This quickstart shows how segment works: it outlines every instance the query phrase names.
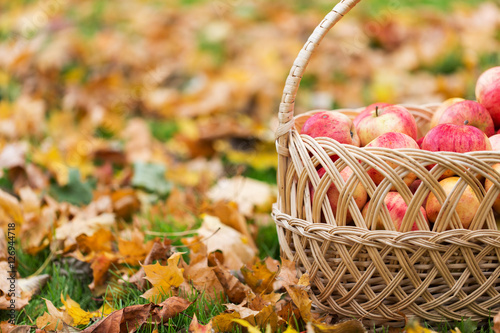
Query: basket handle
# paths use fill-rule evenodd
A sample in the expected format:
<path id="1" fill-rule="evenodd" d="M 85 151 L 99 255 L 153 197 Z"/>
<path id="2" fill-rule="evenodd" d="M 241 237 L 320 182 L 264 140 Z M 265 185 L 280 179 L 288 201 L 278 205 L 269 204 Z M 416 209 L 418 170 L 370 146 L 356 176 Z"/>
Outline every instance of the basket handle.
<path id="1" fill-rule="evenodd" d="M 314 51 L 328 31 L 347 13 L 361 0 L 341 0 L 325 17 L 322 21 L 315 29 L 302 48 L 294 62 L 286 81 L 281 102 L 280 104 L 278 117 L 279 119 L 279 125 L 275 134 L 277 140 L 290 132 L 289 131 L 294 125 L 294 104 L 298 88 L 304 72 Z"/>

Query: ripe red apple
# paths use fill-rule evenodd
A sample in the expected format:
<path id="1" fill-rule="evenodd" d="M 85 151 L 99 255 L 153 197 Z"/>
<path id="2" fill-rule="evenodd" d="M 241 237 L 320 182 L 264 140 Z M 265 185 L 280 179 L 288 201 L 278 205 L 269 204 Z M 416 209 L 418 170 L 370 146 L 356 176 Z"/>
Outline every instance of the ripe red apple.
<path id="1" fill-rule="evenodd" d="M 491 145 L 489 140 L 485 133 L 473 126 L 465 125 L 448 124 L 441 124 L 431 129 L 426 135 L 422 143 L 422 149 L 432 151 L 446 151 L 463 153 L 473 151 L 491 150 Z"/>
<path id="2" fill-rule="evenodd" d="M 493 208 L 495 212 L 500 213 L 500 195 L 499 195 L 494 202 L 492 208 Z M 486 179 L 485 182 L 485 190 L 488 191 L 493 185 L 493 183 L 488 179 Z M 497 163 L 492 166 L 493 169 L 500 173 L 500 163 Z"/>
<path id="3" fill-rule="evenodd" d="M 400 231 L 402 221 L 406 212 L 408 207 L 404 200 L 398 192 L 388 192 L 384 200 L 384 202 L 388 208 L 389 214 L 396 230 L 396 231 Z M 370 200 L 365 206 L 362 211 L 362 215 L 365 219 L 369 210 Z M 376 223 L 376 230 L 384 229 L 382 222 L 379 217 Z M 424 208 L 420 206 L 420 210 L 424 217 L 426 222 L 428 223 L 427 215 Z M 412 227 L 411 231 L 419 230 L 419 229 L 415 221 Z"/>
<path id="4" fill-rule="evenodd" d="M 493 151 L 500 151 L 500 134 L 496 134 L 491 136 L 490 135 L 489 140 Z"/>
<path id="5" fill-rule="evenodd" d="M 488 137 L 493 135 L 495 132 L 493 121 L 489 113 L 484 106 L 477 102 L 468 100 L 458 102 L 453 104 L 444 110 L 438 121 L 438 124 L 453 123 L 451 124 L 461 125 L 465 123 L 478 128 L 485 133 Z"/>
<path id="6" fill-rule="evenodd" d="M 446 151 L 462 153 L 473 151 L 491 150 L 491 144 L 485 133 L 473 126 L 466 125 L 444 124 L 440 124 L 429 131 L 424 138 L 420 149 L 432 151 Z M 451 170 L 447 170 L 441 175 L 440 179 L 441 179 L 455 175 Z M 429 170 L 433 168 L 434 164 L 426 166 Z"/>
<path id="7" fill-rule="evenodd" d="M 314 138 L 319 137 L 329 137 L 341 143 L 354 145 L 359 147 L 359 139 L 352 121 L 349 117 L 339 112 L 331 111 L 324 111 L 315 114 L 308 119 L 304 124 L 302 128 L 301 134 L 306 134 Z"/>
<path id="8" fill-rule="evenodd" d="M 395 149 L 402 148 L 407 148 L 420 149 L 416 141 L 409 136 L 403 133 L 392 132 L 388 132 L 381 135 L 370 142 L 364 147 L 378 147 Z M 385 177 L 379 172 L 372 168 L 367 173 L 372 179 L 377 186 L 382 182 Z M 416 179 L 416 175 L 414 173 L 410 173 L 403 179 L 407 186 L 408 186 Z M 389 162 L 388 163 L 394 170 L 398 167 L 397 163 Z"/>
<path id="9" fill-rule="evenodd" d="M 424 139 L 425 136 L 422 137 L 416 140 L 417 145 L 418 143 L 419 148 L 420 148 L 422 147 L 422 143 Z"/>
<path id="10" fill-rule="evenodd" d="M 366 202 L 368 197 L 367 193 L 360 181 L 356 186 L 352 194 L 356 204 L 360 210 L 364 206 Z M 333 213 L 336 218 L 337 209 L 340 193 L 336 186 L 332 183 L 327 192 L 328 199 Z M 351 168 L 347 167 L 340 171 L 341 178 L 346 182 L 353 172 Z M 324 168 L 319 168 L 318 173 L 319 177 L 322 178 L 326 172 Z M 346 224 L 353 220 L 349 210 L 346 215 Z M 314 191 L 311 187 L 311 198 L 314 199 Z"/>
<path id="11" fill-rule="evenodd" d="M 389 106 L 377 107 L 371 111 L 369 115 L 359 121 L 357 128 L 357 132 L 362 146 L 364 146 L 374 139 L 383 134 L 389 132 L 397 132 L 409 135 L 412 139 L 417 140 L 417 131 L 418 131 L 416 122 L 413 116 L 405 107 L 397 105 L 387 105 Z"/>
<path id="12" fill-rule="evenodd" d="M 500 65 L 489 69 L 481 74 L 476 84 L 475 92 L 478 102 L 482 104 L 486 108 L 490 114 L 493 120 L 495 127 L 500 127 Z"/>
<path id="13" fill-rule="evenodd" d="M 451 98 L 446 100 L 439 105 L 435 111 L 430 122 L 430 128 L 432 128 L 438 125 L 439 119 L 444 111 L 450 106 L 454 104 L 459 102 L 464 101 L 464 99 L 455 97 L 456 98 Z"/>
<path id="14" fill-rule="evenodd" d="M 472 221 L 480 204 L 480 203 L 470 186 L 467 187 L 460 198 L 456 207 L 456 211 L 462 224 L 463 228 L 467 229 Z M 426 210 L 428 218 L 432 222 L 436 222 L 441 207 L 435 195 L 430 191 L 426 204 Z M 452 191 L 460 177 L 449 177 L 438 182 L 448 196 Z"/>
<path id="15" fill-rule="evenodd" d="M 365 108 L 365 110 L 360 113 L 354 118 L 353 122 L 355 127 L 357 128 L 358 125 L 361 120 L 370 115 L 372 111 L 374 111 L 377 107 L 379 108 L 391 105 L 392 104 L 384 103 L 373 103 Z"/>

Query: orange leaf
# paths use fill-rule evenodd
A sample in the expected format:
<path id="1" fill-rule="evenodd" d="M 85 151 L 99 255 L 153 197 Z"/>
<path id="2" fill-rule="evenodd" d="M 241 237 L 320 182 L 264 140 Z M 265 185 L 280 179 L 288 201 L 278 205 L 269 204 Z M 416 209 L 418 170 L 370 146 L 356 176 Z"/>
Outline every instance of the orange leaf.
<path id="1" fill-rule="evenodd" d="M 188 331 L 190 333 L 208 333 L 212 331 L 212 321 L 210 321 L 207 325 L 203 325 L 199 323 L 197 319 L 196 314 L 195 315 L 194 313 L 193 318 L 189 326 Z"/>
<path id="2" fill-rule="evenodd" d="M 273 283 L 276 277 L 276 273 L 271 272 L 262 260 L 253 265 L 251 269 L 244 267 L 241 270 L 247 284 L 255 293 L 271 293 L 273 290 Z"/>

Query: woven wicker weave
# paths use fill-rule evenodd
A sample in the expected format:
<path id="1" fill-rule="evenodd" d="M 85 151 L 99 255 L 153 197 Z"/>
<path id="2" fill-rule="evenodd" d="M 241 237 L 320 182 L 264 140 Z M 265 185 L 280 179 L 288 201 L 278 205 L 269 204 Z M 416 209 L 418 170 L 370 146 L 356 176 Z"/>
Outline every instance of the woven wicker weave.
<path id="1" fill-rule="evenodd" d="M 280 125 L 276 133 L 279 163 L 278 170 L 278 201 L 274 206 L 273 211 L 283 256 L 296 262 L 300 272 L 310 274 L 312 288 L 311 293 L 314 305 L 319 309 L 345 317 L 361 318 L 372 323 L 401 322 L 408 316 L 414 315 L 433 322 L 466 318 L 481 320 L 500 311 L 500 233 L 497 229 L 492 204 L 500 193 L 500 175 L 490 166 L 500 162 L 500 152 L 474 152 L 463 154 L 405 149 L 361 148 L 342 144 L 327 138 L 314 138 L 299 134 L 303 124 L 315 111 L 293 117 L 294 101 L 301 78 L 312 54 L 324 36 L 359 0 L 346 0 L 338 4 L 317 27 L 298 55 L 287 79 L 279 112 Z M 468 229 L 463 229 L 455 209 L 461 194 L 469 185 L 481 203 L 478 211 Z M 395 230 L 383 201 L 391 187 L 399 192 L 409 205 L 399 233 Z M 420 207 L 431 191 L 443 205 L 437 220 L 431 230 L 421 214 Z M 416 106 L 405 105 L 414 115 L 422 133 L 426 132 L 436 105 Z M 360 183 L 364 186 L 372 203 L 365 220 L 352 197 L 353 189 Z M 461 178 L 450 195 L 446 195 L 438 180 L 446 170 L 451 170 Z M 335 218 L 326 194 L 332 181 L 341 193 Z M 414 195 L 401 178 L 412 172 L 423 181 Z M 377 187 L 366 173 L 369 168 L 375 168 L 385 176 L 384 180 Z M 338 172 L 347 166 L 353 170 L 353 175 L 345 182 Z M 487 193 L 481 181 L 485 177 L 495 184 Z M 353 118 L 360 110 L 338 110 Z M 326 174 L 320 179 L 317 170 L 320 165 L 326 169 Z M 375 230 L 377 218 L 382 221 L 385 230 Z M 421 231 L 410 231 L 415 220 Z M 339 155 L 339 159 L 332 163 L 331 155 Z M 398 167 L 394 170 L 387 162 L 397 163 Z M 347 211 L 354 221 L 347 224 Z M 437 164 L 431 171 L 426 166 Z M 311 200 L 311 189 L 316 195 Z"/>

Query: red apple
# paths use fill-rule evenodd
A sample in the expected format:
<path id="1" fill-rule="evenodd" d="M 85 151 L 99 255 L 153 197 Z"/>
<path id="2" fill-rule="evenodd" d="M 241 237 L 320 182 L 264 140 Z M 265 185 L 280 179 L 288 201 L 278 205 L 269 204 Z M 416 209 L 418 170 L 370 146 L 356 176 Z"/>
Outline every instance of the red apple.
<path id="1" fill-rule="evenodd" d="M 403 148 L 407 148 L 420 149 L 416 141 L 409 136 L 403 133 L 392 132 L 388 132 L 381 135 L 370 142 L 364 147 L 378 147 L 394 149 Z M 382 182 L 385 177 L 379 172 L 372 168 L 367 173 L 372 179 L 377 186 Z M 416 175 L 414 173 L 410 173 L 403 179 L 407 186 L 408 186 L 416 179 Z M 394 170 L 398 167 L 397 163 L 389 162 L 388 163 Z"/>
<path id="2" fill-rule="evenodd" d="M 492 207 L 495 212 L 500 213 L 500 195 L 499 195 L 494 202 Z M 488 191 L 493 185 L 493 183 L 488 179 L 486 179 L 485 182 L 485 190 Z M 493 169 L 500 173 L 500 163 L 497 163 L 492 166 Z"/>
<path id="3" fill-rule="evenodd" d="M 359 121 L 357 128 L 357 132 L 362 146 L 364 146 L 374 139 L 383 134 L 389 132 L 397 132 L 409 135 L 412 139 L 417 140 L 417 131 L 418 131 L 416 122 L 413 116 L 405 107 L 397 105 L 387 105 L 389 106 L 377 107 L 371 111 L 369 115 Z"/>
<path id="4" fill-rule="evenodd" d="M 418 145 L 420 149 L 422 147 L 422 143 L 424 139 L 425 136 L 422 137 L 417 140 L 416 141 L 416 142 Z"/>
<path id="5" fill-rule="evenodd" d="M 303 125 L 301 134 L 306 134 L 314 138 L 319 137 L 328 137 L 334 139 L 339 142 L 345 144 L 349 144 L 359 146 L 359 139 L 352 121 L 349 117 L 339 112 L 331 111 L 325 111 L 314 114 Z"/>
<path id="6" fill-rule="evenodd" d="M 476 84 L 475 92 L 478 102 L 482 104 L 486 108 L 490 114 L 493 120 L 495 127 L 500 127 L 500 65 L 489 69 L 481 74 Z"/>
<path id="7" fill-rule="evenodd" d="M 420 149 L 432 151 L 446 151 L 462 153 L 473 151 L 491 150 L 491 145 L 489 140 L 485 133 L 473 126 L 466 125 L 444 124 L 440 124 L 429 131 L 424 138 Z M 451 170 L 447 170 L 441 175 L 440 179 L 452 176 L 455 173 Z M 432 169 L 435 164 L 426 166 L 428 170 Z"/>
<path id="8" fill-rule="evenodd" d="M 467 229 L 472 221 L 479 207 L 480 203 L 470 186 L 467 187 L 460 198 L 456 207 L 456 211 L 460 219 L 463 228 Z M 435 195 L 430 191 L 426 204 L 426 210 L 428 218 L 432 222 L 436 222 L 441 207 Z M 451 193 L 460 177 L 449 177 L 438 182 L 445 192 L 447 196 Z"/>
<path id="9" fill-rule="evenodd" d="M 373 103 L 365 108 L 365 110 L 360 113 L 354 118 L 353 122 L 355 127 L 357 127 L 360 121 L 371 114 L 371 112 L 375 110 L 377 107 L 379 108 L 391 105 L 392 104 L 384 103 Z"/>
<path id="10" fill-rule="evenodd" d="M 438 106 L 434 113 L 430 122 L 430 128 L 432 128 L 438 125 L 439 119 L 445 110 L 450 106 L 458 102 L 464 101 L 464 99 L 462 98 L 451 98 L 446 100 Z"/>
<path id="11" fill-rule="evenodd" d="M 353 192 L 353 197 L 358 208 L 361 209 L 365 204 L 368 198 L 367 193 L 360 181 L 356 186 Z M 328 199 L 334 215 L 336 217 L 337 208 L 340 194 L 339 190 L 336 187 L 332 182 L 327 192 Z M 346 167 L 339 173 L 344 181 L 347 181 L 352 174 L 352 168 Z M 322 178 L 326 172 L 324 168 L 319 168 L 318 173 L 319 177 Z M 352 221 L 352 216 L 348 210 L 346 217 L 346 223 Z M 314 191 L 311 187 L 311 198 L 314 199 Z"/>
<path id="12" fill-rule="evenodd" d="M 422 183 L 422 181 L 421 179 L 417 179 L 411 184 L 410 184 L 409 188 L 412 194 L 415 194 L 419 187 Z M 424 208 L 427 200 L 428 194 L 427 196 L 424 200 L 422 204 L 422 205 Z"/>
<path id="13" fill-rule="evenodd" d="M 398 192 L 388 192 L 384 200 L 389 212 L 390 217 L 395 227 L 396 231 L 400 231 L 402 221 L 406 213 L 408 206 L 404 200 Z M 365 219 L 369 210 L 370 200 L 362 210 L 362 214 Z M 382 222 L 379 217 L 376 223 L 376 229 L 384 229 Z M 427 216 L 424 208 L 420 206 L 420 210 L 424 217 L 426 222 L 428 223 Z M 411 231 L 419 230 L 419 229 L 415 221 L 412 227 Z"/>
<path id="14" fill-rule="evenodd" d="M 448 124 L 441 124 L 431 129 L 426 135 L 422 143 L 422 149 L 432 151 L 446 151 L 463 153 L 473 151 L 491 150 L 491 145 L 489 140 L 485 133 L 473 126 L 452 124 L 446 123 Z"/>
<path id="15" fill-rule="evenodd" d="M 452 123 L 458 125 L 467 124 L 478 128 L 485 133 L 488 137 L 493 135 L 495 132 L 493 121 L 489 113 L 484 106 L 477 102 L 468 100 L 458 102 L 453 104 L 444 110 L 438 121 L 438 124 Z"/>
<path id="16" fill-rule="evenodd" d="M 496 134 L 491 136 L 490 135 L 489 140 L 493 151 L 500 151 L 500 134 Z"/>

